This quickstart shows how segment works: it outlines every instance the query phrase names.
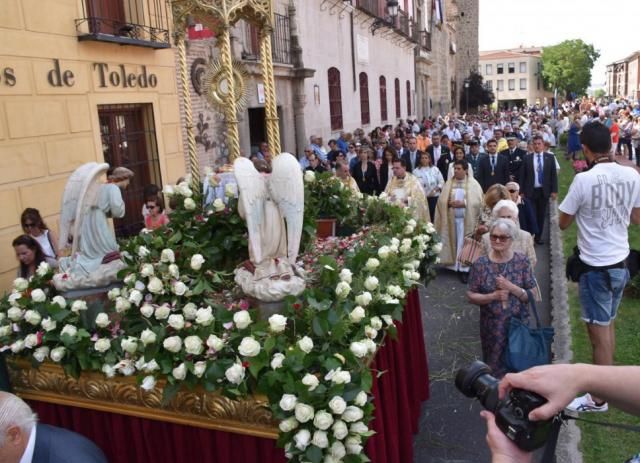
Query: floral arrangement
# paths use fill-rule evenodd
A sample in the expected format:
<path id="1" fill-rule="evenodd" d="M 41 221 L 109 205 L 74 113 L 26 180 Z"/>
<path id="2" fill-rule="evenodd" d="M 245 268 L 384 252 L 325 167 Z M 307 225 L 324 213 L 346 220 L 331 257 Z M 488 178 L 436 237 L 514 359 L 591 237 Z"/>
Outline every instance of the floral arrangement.
<path id="1" fill-rule="evenodd" d="M 312 171 L 306 171 L 304 176 L 305 186 L 305 215 L 309 215 L 315 218 L 335 218 L 342 223 L 350 219 L 354 215 L 353 203 L 357 199 L 349 188 L 345 187 L 344 183 L 330 172 L 316 173 Z"/>
<path id="2" fill-rule="evenodd" d="M 387 203 L 384 199 L 347 197 L 349 204 L 360 212 L 363 229 L 355 236 L 336 241 L 331 245 L 319 242 L 315 248 L 328 251 L 329 255 L 312 249 L 301 258 L 312 274 L 312 283 L 300 296 L 286 298 L 282 312 L 262 321 L 249 302 L 235 296 L 224 283 L 228 271 L 243 258 L 239 251 L 245 240 L 242 222 L 237 221 L 236 203 L 229 193 L 226 203 L 200 207 L 202 199 L 185 184 L 165 190 L 177 206 L 171 217 L 171 228 L 146 233 L 123 245 L 127 267 L 123 272 L 124 287 L 108 292 L 109 305 L 91 307 L 83 300 L 67 301 L 50 284 L 53 271 L 43 263 L 32 280 L 15 279 L 12 292 L 0 302 L 0 346 L 37 364 L 48 360 L 62 365 L 69 374 L 76 375 L 85 370 L 103 371 L 106 377 L 135 375 L 144 391 L 158 387 L 158 379 L 165 379 L 164 394 L 167 400 L 182 387 L 201 387 L 235 398 L 258 392 L 267 395 L 280 429 L 279 445 L 284 447 L 287 457 L 294 461 L 355 462 L 368 461 L 362 447 L 372 432 L 368 426 L 373 410 L 370 394 L 373 378 L 368 364 L 386 337 L 395 335 L 395 322 L 402 319 L 405 294 L 421 280 L 420 266 L 434 264 L 441 247 L 432 225 L 415 222 L 409 211 Z M 219 250 L 208 250 L 211 242 Z"/>

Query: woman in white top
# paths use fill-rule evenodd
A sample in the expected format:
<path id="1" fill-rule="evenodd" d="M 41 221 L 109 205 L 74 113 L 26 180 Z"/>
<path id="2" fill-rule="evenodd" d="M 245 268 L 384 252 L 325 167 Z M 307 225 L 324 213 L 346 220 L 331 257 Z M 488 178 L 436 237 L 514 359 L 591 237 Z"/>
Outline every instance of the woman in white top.
<path id="1" fill-rule="evenodd" d="M 418 179 L 424 191 L 427 198 L 430 213 L 430 217 L 434 218 L 435 216 L 436 205 L 444 184 L 444 179 L 439 169 L 432 164 L 431 156 L 427 153 L 420 153 L 420 155 L 417 168 L 412 172 Z"/>
<path id="2" fill-rule="evenodd" d="M 44 254 L 46 260 L 52 267 L 56 268 L 58 264 L 57 260 L 58 256 L 57 239 L 54 233 L 50 230 L 44 222 L 38 210 L 34 208 L 26 208 L 21 215 L 21 224 L 24 232 L 34 238 L 38 243 Z"/>
<path id="3" fill-rule="evenodd" d="M 454 154 L 454 162 L 449 163 L 448 174 L 447 179 L 453 178 L 454 164 L 455 160 L 462 160 L 466 159 L 466 156 L 464 150 L 461 146 L 455 146 L 453 154 Z M 469 162 L 468 169 L 468 174 L 471 178 L 474 176 L 473 169 L 472 165 Z"/>

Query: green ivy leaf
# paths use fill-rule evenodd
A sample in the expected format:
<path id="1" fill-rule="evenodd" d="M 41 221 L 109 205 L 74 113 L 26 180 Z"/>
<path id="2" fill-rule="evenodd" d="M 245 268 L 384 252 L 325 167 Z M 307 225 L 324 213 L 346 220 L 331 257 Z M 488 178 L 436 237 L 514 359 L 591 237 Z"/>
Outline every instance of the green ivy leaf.
<path id="1" fill-rule="evenodd" d="M 307 449 L 305 453 L 306 458 L 312 463 L 320 463 L 322 460 L 323 453 L 321 449 L 318 447 L 314 445 L 310 445 Z"/>

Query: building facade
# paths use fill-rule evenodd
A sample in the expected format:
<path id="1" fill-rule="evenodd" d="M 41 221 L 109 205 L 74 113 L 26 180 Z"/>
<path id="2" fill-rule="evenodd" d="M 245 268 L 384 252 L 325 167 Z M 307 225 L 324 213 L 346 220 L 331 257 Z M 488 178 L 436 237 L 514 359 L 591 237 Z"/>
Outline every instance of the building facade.
<path id="1" fill-rule="evenodd" d="M 492 89 L 499 107 L 522 107 L 526 105 L 542 105 L 551 103 L 553 94 L 545 90 L 541 72 L 542 68 L 541 57 L 541 49 L 532 47 L 503 50 L 481 51 L 479 55 L 479 70 L 484 79 L 485 85 Z"/>
<path id="2" fill-rule="evenodd" d="M 143 188 L 150 183 L 161 184 L 184 174 L 186 165 L 182 149 L 174 54 L 170 42 L 170 17 L 164 3 L 147 0 L 58 0 L 54 2 L 33 0 L 3 0 L 0 4 L 0 201 L 4 206 L 0 214 L 0 287 L 6 288 L 14 277 L 17 264 L 10 242 L 21 233 L 20 214 L 27 206 L 39 209 L 49 227 L 56 231 L 64 186 L 70 173 L 82 164 L 90 161 L 107 162 L 113 166 L 125 166 L 134 171 L 135 176 L 125 195 L 127 215 L 114 223 L 119 236 L 137 232 L 142 225 Z"/>
<path id="3" fill-rule="evenodd" d="M 616 98 L 624 98 L 635 101 L 640 100 L 640 51 L 637 51 L 623 59 L 607 65 L 607 80 L 606 91 L 608 96 Z"/>

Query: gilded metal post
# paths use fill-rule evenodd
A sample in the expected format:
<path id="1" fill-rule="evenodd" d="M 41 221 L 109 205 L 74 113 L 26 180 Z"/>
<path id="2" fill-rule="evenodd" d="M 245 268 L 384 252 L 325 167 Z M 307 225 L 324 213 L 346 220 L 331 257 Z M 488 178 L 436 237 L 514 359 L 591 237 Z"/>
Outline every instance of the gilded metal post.
<path id="1" fill-rule="evenodd" d="M 276 156 L 281 152 L 279 126 L 279 121 L 277 111 L 277 107 L 275 87 L 275 82 L 273 69 L 271 37 L 272 29 L 271 25 L 263 25 L 260 36 L 260 56 L 264 83 L 265 95 L 265 109 L 267 138 L 271 153 Z M 271 20 L 273 20 L 272 12 L 270 11 Z"/>
<path id="2" fill-rule="evenodd" d="M 230 25 L 225 21 L 220 34 L 218 41 L 220 48 L 220 57 L 222 65 L 224 77 L 227 87 L 224 92 L 226 102 L 224 110 L 227 128 L 227 139 L 229 150 L 229 163 L 233 163 L 234 160 L 240 156 L 240 146 L 236 102 L 236 92 L 233 69 L 233 58 L 231 48 Z M 222 3 L 226 6 L 226 2 Z"/>

